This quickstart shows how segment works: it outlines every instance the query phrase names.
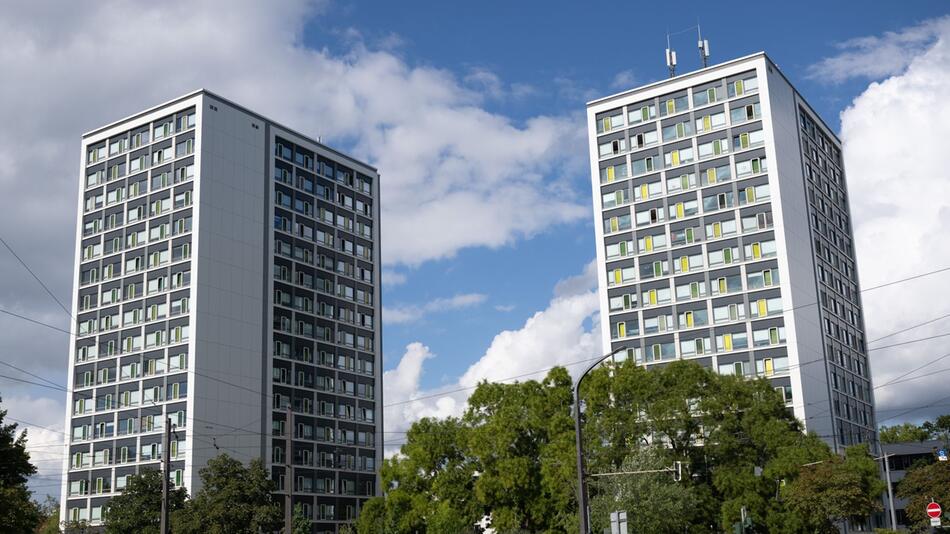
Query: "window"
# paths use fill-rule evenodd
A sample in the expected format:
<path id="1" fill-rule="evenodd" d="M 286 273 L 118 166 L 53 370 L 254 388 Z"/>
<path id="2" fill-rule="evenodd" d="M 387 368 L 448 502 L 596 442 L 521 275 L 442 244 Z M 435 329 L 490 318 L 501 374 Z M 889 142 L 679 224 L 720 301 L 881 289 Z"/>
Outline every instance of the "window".
<path id="1" fill-rule="evenodd" d="M 760 146 L 764 144 L 764 135 L 762 130 L 754 130 L 756 131 L 746 132 L 733 136 L 733 146 L 735 150 L 740 150 Z"/>
<path id="2" fill-rule="evenodd" d="M 658 208 L 651 208 L 641 211 L 636 212 L 636 223 L 637 227 L 653 224 L 664 221 L 664 211 L 661 206 Z"/>
<path id="3" fill-rule="evenodd" d="M 721 87 L 711 87 L 704 90 L 698 91 L 693 94 L 693 102 L 695 107 L 702 106 L 713 103 L 721 99 Z"/>
<path id="4" fill-rule="evenodd" d="M 709 239 L 716 239 L 737 234 L 737 227 L 735 219 L 726 219 L 728 220 L 718 221 L 706 224 L 705 228 L 706 238 Z"/>
<path id="5" fill-rule="evenodd" d="M 703 197 L 703 208 L 704 212 L 710 212 L 734 207 L 733 192 L 730 190 L 720 193 L 715 193 L 709 196 Z"/>
<path id="6" fill-rule="evenodd" d="M 778 284 L 780 282 L 778 269 L 774 268 L 772 269 L 766 269 L 761 271 L 748 273 L 747 278 L 747 285 L 750 290 L 768 287 Z"/>
<path id="7" fill-rule="evenodd" d="M 659 315 L 657 316 L 644 318 L 644 334 L 652 334 L 667 331 L 673 329 L 673 324 L 672 315 Z"/>
<path id="8" fill-rule="evenodd" d="M 696 236 L 701 234 L 699 232 L 699 227 L 687 227 L 676 230 L 671 229 L 671 241 L 673 246 L 677 246 L 692 243 L 696 241 Z"/>
<path id="9" fill-rule="evenodd" d="M 733 125 L 760 118 L 760 106 L 758 102 L 746 105 L 731 109 L 730 116 Z"/>
<path id="10" fill-rule="evenodd" d="M 744 232 L 767 229 L 772 227 L 772 212 L 762 212 L 757 214 L 746 216 L 742 218 L 742 227 Z"/>
<path id="11" fill-rule="evenodd" d="M 610 297 L 609 302 L 610 311 L 616 311 L 633 309 L 637 307 L 637 296 L 636 292 L 631 294 L 627 294 Z"/>
<path id="12" fill-rule="evenodd" d="M 631 282 L 635 280 L 635 269 L 631 266 L 626 268 L 620 268 L 614 269 L 608 272 L 608 285 L 617 285 Z"/>
<path id="13" fill-rule="evenodd" d="M 627 177 L 627 165 L 624 163 L 605 167 L 601 169 L 601 183 L 610 183 L 618 179 L 623 179 Z"/>
<path id="14" fill-rule="evenodd" d="M 748 348 L 748 341 L 747 334 L 743 332 L 737 332 L 733 333 L 729 333 L 721 334 L 716 337 L 717 352 L 727 352 L 735 350 L 742 350 Z"/>
<path id="15" fill-rule="evenodd" d="M 715 139 L 708 142 L 697 145 L 699 158 L 702 159 L 713 157 L 729 153 L 727 139 Z"/>
<path id="16" fill-rule="evenodd" d="M 635 201 L 642 201 L 662 195 L 662 184 L 659 180 L 655 182 L 641 184 L 638 186 L 634 187 L 634 197 Z"/>
<path id="17" fill-rule="evenodd" d="M 668 192 L 671 193 L 688 190 L 697 187 L 697 182 L 695 173 L 686 173 L 678 176 L 668 178 L 666 183 Z"/>
<path id="18" fill-rule="evenodd" d="M 771 241 L 756 242 L 745 245 L 744 250 L 745 260 L 755 260 L 772 257 L 776 256 L 776 245 L 774 240 L 769 240 Z"/>
<path id="19" fill-rule="evenodd" d="M 698 310 L 688 311 L 680 313 L 678 317 L 679 328 L 692 328 L 696 326 L 704 326 L 708 324 L 708 312 L 704 309 L 700 309 Z"/>
<path id="20" fill-rule="evenodd" d="M 622 110 L 615 110 L 614 112 L 597 120 L 597 133 L 603 133 L 608 132 L 615 128 L 623 127 L 624 123 Z"/>
<path id="21" fill-rule="evenodd" d="M 668 207 L 669 217 L 670 220 L 675 220 L 696 215 L 698 212 L 698 202 L 694 199 L 681 202 L 678 202 Z"/>
<path id="22" fill-rule="evenodd" d="M 630 141 L 631 149 L 639 149 L 656 144 L 658 140 L 658 136 L 656 130 L 649 130 L 635 134 L 631 134 Z"/>
<path id="23" fill-rule="evenodd" d="M 699 268 L 702 268 L 703 264 L 702 254 L 688 255 L 681 256 L 674 261 L 674 272 L 678 274 L 682 273 L 686 273 Z"/>
<path id="24" fill-rule="evenodd" d="M 739 190 L 739 204 L 742 205 L 766 200 L 770 198 L 769 184 L 766 183 L 755 186 L 750 186 Z"/>
<path id="25" fill-rule="evenodd" d="M 751 74 L 751 76 L 731 82 L 727 85 L 728 91 L 728 95 L 730 98 L 750 93 L 756 92 L 758 88 L 758 84 L 756 76 Z"/>
<path id="26" fill-rule="evenodd" d="M 608 141 L 599 145 L 599 153 L 600 157 L 620 154 L 626 150 L 626 140 L 622 138 L 611 141 Z"/>
<path id="27" fill-rule="evenodd" d="M 621 258 L 633 254 L 634 250 L 632 239 L 631 241 L 623 241 L 616 243 L 606 245 L 606 255 L 607 259 Z"/>
<path id="28" fill-rule="evenodd" d="M 630 336 L 637 336 L 639 327 L 637 319 L 617 322 L 612 325 L 611 334 L 612 339 L 621 339 Z"/>
<path id="29" fill-rule="evenodd" d="M 666 304 L 670 302 L 670 288 L 660 288 L 658 289 L 652 289 L 643 291 L 642 306 L 644 307 L 648 307 Z"/>
<path id="30" fill-rule="evenodd" d="M 611 217 L 604 220 L 604 233 L 610 233 L 627 230 L 631 229 L 631 216 L 628 214 L 624 215 Z"/>
<path id="31" fill-rule="evenodd" d="M 632 160 L 632 175 L 636 176 L 650 172 L 655 171 L 655 161 L 653 156 L 649 156 L 641 159 Z M 604 178 L 602 174 L 602 183 Z"/>
<path id="32" fill-rule="evenodd" d="M 648 252 L 665 249 L 667 245 L 666 234 L 658 234 L 656 235 L 648 235 L 638 239 L 638 249 L 640 253 Z"/>
<path id="33" fill-rule="evenodd" d="M 688 121 L 684 121 L 669 125 L 662 128 L 662 133 L 663 141 L 667 142 L 686 137 L 693 134 L 692 124 Z"/>
<path id="34" fill-rule="evenodd" d="M 628 121 L 631 125 L 655 119 L 656 115 L 656 105 L 651 104 L 635 107 L 631 107 L 628 114 Z"/>
<path id="35" fill-rule="evenodd" d="M 685 301 L 705 297 L 706 295 L 706 286 L 704 282 L 696 281 L 675 286 L 676 287 L 676 295 L 677 301 Z"/>
<path id="36" fill-rule="evenodd" d="M 628 190 L 625 189 L 619 190 L 609 193 L 603 194 L 602 199 L 602 208 L 607 209 L 627 204 L 630 202 Z"/>
<path id="37" fill-rule="evenodd" d="M 710 267 L 716 267 L 724 265 L 727 265 L 740 260 L 739 250 L 738 247 L 727 247 L 717 250 L 710 250 L 708 254 Z"/>
<path id="38" fill-rule="evenodd" d="M 695 122 L 695 129 L 697 133 L 707 132 L 716 129 L 724 127 L 726 125 L 725 112 L 717 112 L 719 113 L 714 113 L 698 118 Z"/>
<path id="39" fill-rule="evenodd" d="M 781 313 L 783 311 L 781 298 L 775 297 L 777 298 L 759 299 L 750 302 L 750 316 L 753 318 L 761 318 Z"/>
<path id="40" fill-rule="evenodd" d="M 651 262 L 647 261 L 642 261 L 640 264 L 640 275 L 641 279 L 649 279 L 657 277 L 665 276 L 669 274 L 669 261 L 664 259 Z"/>
<path id="41" fill-rule="evenodd" d="M 761 157 L 735 163 L 736 165 L 736 173 L 737 177 L 741 177 L 766 172 L 767 170 L 766 157 Z"/>
<path id="42" fill-rule="evenodd" d="M 681 112 L 688 109 L 688 95 L 681 95 L 683 96 L 674 97 L 661 100 L 661 114 L 668 115 Z"/>
<path id="43" fill-rule="evenodd" d="M 739 275 L 732 275 L 734 276 L 722 277 L 711 280 L 712 295 L 715 296 L 741 291 L 742 289 L 741 279 Z"/>
<path id="44" fill-rule="evenodd" d="M 674 149 L 664 154 L 664 163 L 667 168 L 690 163 L 694 160 L 693 149 L 690 147 L 685 147 L 680 149 Z"/>
<path id="45" fill-rule="evenodd" d="M 753 343 L 755 347 L 774 345 L 786 342 L 785 341 L 785 331 L 784 327 L 771 327 L 771 328 L 756 330 L 753 331 Z"/>

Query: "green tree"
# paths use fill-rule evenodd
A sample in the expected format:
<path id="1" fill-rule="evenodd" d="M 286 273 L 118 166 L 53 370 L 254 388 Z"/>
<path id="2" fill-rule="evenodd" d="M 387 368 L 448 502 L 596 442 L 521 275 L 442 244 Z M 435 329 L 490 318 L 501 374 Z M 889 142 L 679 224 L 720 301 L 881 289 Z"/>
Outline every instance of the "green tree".
<path id="1" fill-rule="evenodd" d="M 887 444 L 906 442 L 920 442 L 931 439 L 931 432 L 927 429 L 912 423 L 903 423 L 903 424 L 892 426 L 882 426 L 879 431 L 879 437 L 881 442 Z"/>
<path id="2" fill-rule="evenodd" d="M 280 529 L 283 525 L 283 515 L 280 507 L 271 494 L 275 487 L 260 459 L 253 459 L 247 467 L 225 453 L 211 459 L 199 472 L 203 486 L 174 516 L 173 524 L 177 532 L 187 534 L 255 534 L 259 531 L 270 532 Z"/>
<path id="3" fill-rule="evenodd" d="M 26 449 L 27 431 L 17 433 L 17 423 L 3 424 L 7 411 L 0 408 L 0 525 L 12 532 L 32 532 L 42 519 L 39 510 L 33 502 L 26 484 L 28 477 L 36 473 L 36 467 L 30 463 L 30 456 Z"/>
<path id="4" fill-rule="evenodd" d="M 948 521 L 949 514 L 947 510 L 950 505 L 950 462 L 943 462 L 937 461 L 910 469 L 905 476 L 897 485 L 896 495 L 903 499 L 908 499 L 906 510 L 908 518 L 917 532 L 925 532 L 929 527 L 929 519 L 925 512 L 925 508 L 932 499 L 940 504 L 944 510 L 944 521 Z"/>
<path id="5" fill-rule="evenodd" d="M 493 528 L 499 531 L 521 529 L 531 532 L 564 531 L 576 528 L 575 451 L 573 438 L 572 399 L 572 380 L 564 368 L 554 368 L 542 382 L 533 381 L 513 384 L 481 383 L 469 399 L 469 407 L 463 418 L 468 428 L 468 451 L 479 474 L 475 480 L 475 492 L 484 513 L 491 512 Z"/>
<path id="6" fill-rule="evenodd" d="M 931 435 L 931 439 L 939 439 L 945 442 L 945 443 L 950 442 L 950 415 L 941 415 L 934 420 L 923 423 L 922 427 Z"/>
<path id="7" fill-rule="evenodd" d="M 147 469 L 137 475 L 129 476 L 125 487 L 120 494 L 109 500 L 109 508 L 104 519 L 106 534 L 121 534 L 131 532 L 147 534 L 158 534 L 160 530 L 162 493 L 162 473 L 155 469 Z M 186 493 L 185 488 L 169 489 L 169 508 L 170 514 L 185 507 Z"/>
<path id="8" fill-rule="evenodd" d="M 311 520 L 305 515 L 302 504 L 298 503 L 293 507 L 292 524 L 292 534 L 311 534 Z"/>
<path id="9" fill-rule="evenodd" d="M 60 534 L 59 502 L 53 497 L 48 494 L 42 503 L 35 503 L 37 509 L 41 520 L 34 531 L 35 534 Z"/>
<path id="10" fill-rule="evenodd" d="M 820 463 L 804 467 L 799 477 L 787 487 L 783 494 L 788 503 L 789 508 L 801 518 L 806 518 L 810 531 L 833 534 L 839 531 L 835 523 L 848 519 L 859 520 L 881 509 L 879 496 L 886 488 L 881 480 L 877 463 L 869 454 L 866 445 L 857 445 L 848 448 L 844 457 L 833 455 Z"/>
<path id="11" fill-rule="evenodd" d="M 594 478 L 590 484 L 595 495 L 591 502 L 592 532 L 608 531 L 610 513 L 617 511 L 627 511 L 629 532 L 678 533 L 687 531 L 690 526 L 688 516 L 683 512 L 691 507 L 696 500 L 690 485 L 675 482 L 671 472 L 656 472 L 652 473 L 626 474 Z M 620 472 L 645 471 L 658 471 L 672 466 L 665 452 L 652 446 L 636 449 L 620 465 Z"/>

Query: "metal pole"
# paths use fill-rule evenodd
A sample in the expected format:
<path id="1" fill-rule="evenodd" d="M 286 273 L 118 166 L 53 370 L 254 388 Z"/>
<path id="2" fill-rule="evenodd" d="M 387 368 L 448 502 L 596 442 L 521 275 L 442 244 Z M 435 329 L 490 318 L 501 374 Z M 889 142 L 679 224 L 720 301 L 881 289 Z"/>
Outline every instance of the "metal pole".
<path id="1" fill-rule="evenodd" d="M 889 507 L 889 512 L 892 530 L 897 530 L 896 515 L 894 504 L 892 485 L 890 474 L 889 463 L 888 459 L 890 455 L 885 453 L 882 458 L 884 464 L 886 479 L 888 497 Z"/>
<path id="2" fill-rule="evenodd" d="M 586 373 L 578 379 L 574 387 L 575 434 L 576 442 L 579 501 L 580 529 L 580 534 L 589 534 L 590 530 L 587 513 L 587 494 L 585 484 L 584 464 L 582 450 L 581 420 L 579 390 L 580 384 Z"/>
<path id="3" fill-rule="evenodd" d="M 160 530 L 162 534 L 169 534 L 169 506 L 168 502 L 169 486 L 170 450 L 171 421 L 170 417 L 166 417 L 163 439 L 162 467 L 161 471 L 162 475 L 162 498 L 161 507 Z"/>
<path id="4" fill-rule="evenodd" d="M 581 418 L 579 390 L 582 381 L 590 371 L 601 363 L 607 358 L 611 356 L 611 353 L 597 358 L 580 375 L 574 385 L 573 394 L 574 405 L 575 425 L 576 455 L 578 479 L 578 497 L 580 521 L 580 534 L 590 534 L 590 527 L 583 455 L 582 444 Z"/>
<path id="5" fill-rule="evenodd" d="M 292 438 L 294 430 L 292 406 L 288 405 L 287 410 L 287 424 L 288 428 L 285 430 L 286 442 L 286 472 L 285 483 L 286 487 L 285 516 L 285 534 L 291 534 L 293 525 L 293 502 L 292 498 L 294 481 L 293 475 L 292 454 Z"/>

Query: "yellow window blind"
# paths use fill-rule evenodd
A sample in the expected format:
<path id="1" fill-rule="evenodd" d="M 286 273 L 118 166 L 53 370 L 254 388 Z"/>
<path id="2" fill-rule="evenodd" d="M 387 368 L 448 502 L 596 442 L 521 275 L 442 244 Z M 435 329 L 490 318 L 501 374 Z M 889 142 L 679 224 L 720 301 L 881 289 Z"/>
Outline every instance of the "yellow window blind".
<path id="1" fill-rule="evenodd" d="M 618 337 L 622 338 L 627 336 L 626 335 L 626 326 L 625 322 L 621 322 L 617 324 L 618 330 Z"/>
<path id="2" fill-rule="evenodd" d="M 764 299 L 759 299 L 757 302 L 757 309 L 759 317 L 763 317 L 768 314 L 767 307 L 767 301 Z"/>
<path id="3" fill-rule="evenodd" d="M 671 114 L 675 112 L 675 103 L 673 99 L 671 99 L 666 101 L 666 105 L 667 113 Z"/>
<path id="4" fill-rule="evenodd" d="M 710 130 L 712 126 L 711 123 L 711 117 L 707 115 L 707 116 L 703 117 L 702 124 L 703 122 L 703 130 Z"/>
<path id="5" fill-rule="evenodd" d="M 614 280 L 614 284 L 618 284 L 622 283 L 622 273 L 621 269 L 615 269 L 613 272 Z"/>
<path id="6" fill-rule="evenodd" d="M 761 257 L 761 247 L 760 243 L 753 243 L 751 247 L 752 251 L 752 255 L 754 259 L 757 259 Z"/>
<path id="7" fill-rule="evenodd" d="M 652 236 L 647 236 L 644 238 L 644 242 L 646 251 L 652 251 L 653 249 L 653 241 Z"/>
<path id="8" fill-rule="evenodd" d="M 726 293 L 727 289 L 727 285 L 726 278 L 719 278 L 718 280 L 719 292 L 722 293 Z"/>
<path id="9" fill-rule="evenodd" d="M 740 143 L 740 147 L 743 148 L 748 148 L 749 144 L 749 137 L 748 133 L 743 133 L 739 135 Z"/>
<path id="10" fill-rule="evenodd" d="M 689 259 L 687 256 L 683 256 L 680 258 L 681 270 L 683 272 L 688 272 L 689 270 Z"/>
<path id="11" fill-rule="evenodd" d="M 679 165 L 680 159 L 679 150 L 673 150 L 671 153 L 671 165 L 675 166 Z"/>
<path id="12" fill-rule="evenodd" d="M 684 205 L 682 202 L 680 202 L 676 204 L 676 217 L 679 218 L 683 218 L 685 214 Z"/>
<path id="13" fill-rule="evenodd" d="M 640 194 L 641 200 L 646 200 L 649 196 L 649 188 L 647 184 L 642 184 L 640 187 Z"/>
<path id="14" fill-rule="evenodd" d="M 733 345 L 732 342 L 732 334 L 724 334 L 723 337 L 723 342 L 724 350 L 728 351 L 732 350 Z"/>
<path id="15" fill-rule="evenodd" d="M 767 358 L 763 360 L 765 373 L 767 376 L 771 376 L 774 372 L 773 361 L 771 358 Z"/>
<path id="16" fill-rule="evenodd" d="M 745 190 L 747 203 L 748 202 L 749 203 L 755 202 L 755 188 L 753 187 L 747 187 Z"/>
<path id="17" fill-rule="evenodd" d="M 693 314 L 693 312 L 686 312 L 685 315 L 685 321 L 686 327 L 693 327 L 694 323 Z"/>
<path id="18" fill-rule="evenodd" d="M 648 291 L 648 300 L 651 305 L 655 305 L 657 303 L 657 299 L 656 290 L 652 289 Z"/>
<path id="19" fill-rule="evenodd" d="M 615 173 L 614 168 L 615 167 L 611 166 L 606 168 L 606 173 L 608 182 L 612 182 L 615 178 Z"/>
<path id="20" fill-rule="evenodd" d="M 743 94 L 744 90 L 743 81 L 738 79 L 735 83 L 735 92 L 737 96 Z"/>
<path id="21" fill-rule="evenodd" d="M 716 183 L 717 179 L 717 174 L 715 168 L 711 168 L 706 170 L 708 184 L 709 183 L 711 184 Z"/>
<path id="22" fill-rule="evenodd" d="M 610 229 L 613 233 L 614 232 L 618 231 L 619 227 L 618 217 L 613 217 L 611 218 L 610 219 Z"/>
<path id="23" fill-rule="evenodd" d="M 713 236 L 716 238 L 721 237 L 721 224 L 720 222 L 716 222 L 714 223 L 713 224 Z"/>

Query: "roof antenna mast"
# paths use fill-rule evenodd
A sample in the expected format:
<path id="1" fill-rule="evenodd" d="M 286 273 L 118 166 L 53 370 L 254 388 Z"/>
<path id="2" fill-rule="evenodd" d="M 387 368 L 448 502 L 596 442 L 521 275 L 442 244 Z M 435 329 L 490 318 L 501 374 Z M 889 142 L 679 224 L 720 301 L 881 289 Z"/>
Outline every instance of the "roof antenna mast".
<path id="1" fill-rule="evenodd" d="M 676 56 L 676 52 L 670 48 L 670 35 L 668 32 L 667 35 L 666 62 L 669 71 L 669 77 L 672 78 L 675 76 L 675 70 L 677 61 Z"/>
<path id="2" fill-rule="evenodd" d="M 697 25 L 698 37 L 698 47 L 701 57 L 703 68 L 706 68 L 708 65 L 708 59 L 710 55 L 709 50 L 709 45 L 708 40 L 705 40 L 702 38 L 701 29 L 698 23 Z"/>

